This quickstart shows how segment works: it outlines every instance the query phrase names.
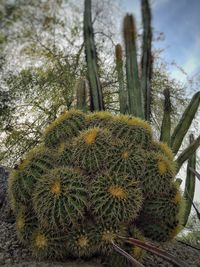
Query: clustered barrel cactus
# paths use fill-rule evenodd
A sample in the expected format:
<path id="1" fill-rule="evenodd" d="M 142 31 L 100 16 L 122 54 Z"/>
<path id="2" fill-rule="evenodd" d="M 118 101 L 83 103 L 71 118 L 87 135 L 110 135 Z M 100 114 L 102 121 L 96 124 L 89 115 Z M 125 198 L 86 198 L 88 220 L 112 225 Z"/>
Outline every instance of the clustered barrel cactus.
<path id="1" fill-rule="evenodd" d="M 47 128 L 44 135 L 43 143 L 29 153 L 24 160 L 9 178 L 9 195 L 16 218 L 16 226 L 19 239 L 30 247 L 36 257 L 40 258 L 89 257 L 98 254 L 111 261 L 114 253 L 112 242 L 120 245 L 136 257 L 142 257 L 141 249 L 123 244 L 122 240 L 117 236 L 130 236 L 141 239 L 148 238 L 158 241 L 165 241 L 174 237 L 180 229 L 180 217 L 181 195 L 174 181 L 176 171 L 172 153 L 166 144 L 157 142 L 153 140 L 151 129 L 148 123 L 138 118 L 122 115 L 113 115 L 107 112 L 85 113 L 76 110 L 72 110 L 64 113 Z M 117 257 L 113 258 L 116 266 L 120 266 Z"/>

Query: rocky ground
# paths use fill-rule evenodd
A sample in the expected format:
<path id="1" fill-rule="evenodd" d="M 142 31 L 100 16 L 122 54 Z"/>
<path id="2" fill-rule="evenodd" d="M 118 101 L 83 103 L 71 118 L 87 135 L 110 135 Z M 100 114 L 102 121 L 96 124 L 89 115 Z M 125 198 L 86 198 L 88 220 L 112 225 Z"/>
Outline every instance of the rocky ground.
<path id="1" fill-rule="evenodd" d="M 38 262 L 33 258 L 32 257 L 30 252 L 28 249 L 21 245 L 17 239 L 15 232 L 15 223 L 1 221 L 0 219 L 0 266 L 5 266 L 12 267 L 10 266 L 23 267 L 77 267 L 101 267 L 101 266 L 97 259 L 87 263 L 87 262 L 76 261 L 76 262 L 69 261 L 60 263 L 58 262 Z"/>
<path id="2" fill-rule="evenodd" d="M 30 251 L 19 243 L 16 236 L 15 230 L 15 226 L 14 217 L 11 215 L 9 205 L 6 196 L 6 190 L 5 192 L 6 184 L 6 177 L 8 173 L 2 170 L 0 165 L 0 266 L 5 266 L 9 267 L 13 266 L 20 267 L 101 267 L 103 266 L 98 259 L 94 259 L 89 262 L 77 261 L 55 262 L 37 262 L 31 255 Z M 175 241 L 161 246 L 181 260 L 190 267 L 200 267 L 200 250 L 195 249 Z M 149 267 L 171 267 L 174 265 L 167 263 L 158 257 L 148 254 L 143 262 L 144 266 Z"/>
<path id="3" fill-rule="evenodd" d="M 90 262 L 84 262 L 78 261 L 74 262 L 70 261 L 62 262 L 37 262 L 31 255 L 30 251 L 26 248 L 21 245 L 17 239 L 15 232 L 15 224 L 12 220 L 8 221 L 4 221 L 0 219 L 0 266 L 5 266 L 12 267 L 10 266 L 23 267 L 84 267 L 103 267 L 97 259 Z M 178 242 L 174 242 L 162 246 L 178 258 L 188 264 L 188 267 L 200 267 L 200 251 L 192 248 L 188 246 L 182 244 Z M 157 267 L 161 266 L 172 267 L 173 265 L 167 263 L 157 257 L 148 254 L 143 263 L 147 267 Z M 1 215 L 4 213 L 2 211 Z"/>

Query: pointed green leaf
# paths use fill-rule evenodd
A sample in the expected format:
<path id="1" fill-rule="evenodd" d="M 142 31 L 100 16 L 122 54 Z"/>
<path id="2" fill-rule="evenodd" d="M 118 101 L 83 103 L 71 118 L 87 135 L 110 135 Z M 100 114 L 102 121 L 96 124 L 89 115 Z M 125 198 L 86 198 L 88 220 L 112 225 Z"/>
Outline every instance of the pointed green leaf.
<path id="1" fill-rule="evenodd" d="M 188 106 L 182 116 L 172 135 L 171 140 L 171 146 L 173 150 L 174 154 L 176 154 L 177 153 L 188 130 L 194 118 L 199 106 L 200 102 L 200 92 L 197 92 L 192 98 Z"/>
<path id="2" fill-rule="evenodd" d="M 183 194 L 185 201 L 185 207 L 183 217 L 183 225 L 184 227 L 187 223 L 191 210 L 193 200 L 194 196 L 195 188 L 195 175 L 190 169 L 190 168 L 194 168 L 195 170 L 196 164 L 196 154 L 195 152 L 189 157 L 187 167 L 187 174 L 186 178 L 184 194 Z M 194 140 L 194 136 L 192 133 L 190 136 L 190 145 Z"/>
<path id="3" fill-rule="evenodd" d="M 200 136 L 199 134 L 198 138 L 191 143 L 178 157 L 176 161 L 177 165 L 177 173 L 178 173 L 183 163 L 187 160 L 188 160 L 191 155 L 197 150 L 200 145 Z"/>

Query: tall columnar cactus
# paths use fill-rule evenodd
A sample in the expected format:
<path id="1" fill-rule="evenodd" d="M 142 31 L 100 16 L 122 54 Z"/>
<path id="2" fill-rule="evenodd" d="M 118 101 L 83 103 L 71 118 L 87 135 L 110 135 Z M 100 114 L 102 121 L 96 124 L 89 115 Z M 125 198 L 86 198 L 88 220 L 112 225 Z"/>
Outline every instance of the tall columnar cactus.
<path id="1" fill-rule="evenodd" d="M 98 110 L 96 111 L 104 110 L 103 94 L 98 73 L 97 57 L 96 53 L 97 55 L 94 39 L 93 29 L 92 25 L 91 4 L 91 0 L 85 0 L 84 21 L 84 36 L 85 50 L 87 65 L 88 75 L 90 86 L 91 108 L 91 110 Z"/>
<path id="2" fill-rule="evenodd" d="M 116 68 L 118 77 L 119 89 L 119 96 L 120 112 L 121 114 L 125 114 L 128 110 L 127 109 L 127 90 L 125 89 L 124 78 L 123 67 L 123 63 L 122 46 L 119 44 L 118 43 L 115 47 L 116 64 Z"/>
<path id="3" fill-rule="evenodd" d="M 86 84 L 86 80 L 81 78 L 77 83 L 76 90 L 77 109 L 79 109 L 83 111 L 84 112 L 88 111 L 87 110 L 87 95 Z"/>
<path id="4" fill-rule="evenodd" d="M 183 223 L 184 227 L 187 223 L 190 213 L 194 196 L 195 188 L 195 181 L 196 179 L 195 174 L 189 169 L 191 168 L 195 169 L 196 167 L 196 153 L 194 152 L 190 157 L 188 161 L 187 168 L 187 172 L 185 188 L 184 192 L 185 206 L 183 221 Z M 192 133 L 189 137 L 191 144 L 194 140 L 194 137 Z"/>
<path id="5" fill-rule="evenodd" d="M 16 217 L 16 228 L 19 239 L 32 249 L 34 255 L 39 258 L 63 258 L 67 256 L 80 257 L 90 257 L 97 254 L 110 259 L 114 256 L 113 242 L 123 247 L 134 256 L 140 258 L 142 255 L 141 250 L 123 243 L 121 236 L 138 238 L 139 229 L 148 237 L 158 241 L 170 240 L 180 229 L 180 217 L 181 195 L 174 182 L 175 166 L 172 157 L 172 153 L 166 144 L 155 142 L 152 136 L 151 129 L 148 123 L 137 118 L 124 115 L 115 116 L 107 112 L 99 112 L 88 114 L 73 110 L 63 114 L 48 127 L 44 135 L 44 144 L 28 154 L 27 158 L 9 178 L 9 194 Z M 145 238 L 141 233 L 140 240 Z M 115 263 L 120 263 L 121 259 Z"/>
<path id="6" fill-rule="evenodd" d="M 169 88 L 166 88 L 163 93 L 164 93 L 164 97 L 163 114 L 162 126 L 161 127 L 160 141 L 167 143 L 170 147 L 171 131 L 171 112 L 172 110 L 170 96 L 170 92 Z"/>
<path id="7" fill-rule="evenodd" d="M 153 59 L 151 51 L 152 39 L 151 18 L 151 12 L 149 2 L 148 0 L 142 0 L 142 13 L 143 29 L 143 33 L 142 54 L 142 59 L 141 66 L 142 70 L 141 79 L 141 89 L 144 95 L 144 99 L 145 117 L 146 120 L 150 121 L 151 111 L 151 88 L 152 68 L 152 61 Z"/>
<path id="8" fill-rule="evenodd" d="M 139 76 L 138 69 L 137 53 L 136 42 L 136 32 L 135 23 L 134 19 L 132 15 L 127 14 L 124 19 L 124 36 L 126 55 L 126 70 L 127 84 L 129 108 L 129 113 L 134 116 L 139 117 L 143 119 L 145 118 L 144 111 L 144 98 L 143 93 L 141 89 Z"/>

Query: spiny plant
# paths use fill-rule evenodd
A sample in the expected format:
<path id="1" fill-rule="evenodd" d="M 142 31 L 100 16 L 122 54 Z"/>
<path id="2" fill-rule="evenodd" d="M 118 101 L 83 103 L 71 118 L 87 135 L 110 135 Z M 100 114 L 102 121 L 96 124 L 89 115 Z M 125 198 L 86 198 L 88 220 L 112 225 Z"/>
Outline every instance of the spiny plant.
<path id="1" fill-rule="evenodd" d="M 34 255 L 39 258 L 63 258 L 67 256 L 88 258 L 98 254 L 103 258 L 114 257 L 114 250 L 113 243 L 121 246 L 137 258 L 143 257 L 141 250 L 124 243 L 120 237 L 133 237 L 143 239 L 147 237 L 159 241 L 165 241 L 171 239 L 177 232 L 181 224 L 180 212 L 181 206 L 181 194 L 175 184 L 175 168 L 170 149 L 165 145 L 154 140 L 148 123 L 135 117 L 108 114 L 107 112 L 85 113 L 76 110 L 72 110 L 63 114 L 52 123 L 45 131 L 42 145 L 30 152 L 18 168 L 9 178 L 9 194 L 16 217 L 16 229 L 20 240 L 29 246 L 32 250 Z"/>
<path id="2" fill-rule="evenodd" d="M 152 88 L 151 83 L 153 68 L 152 43 L 151 12 L 150 5 L 148 0 L 141 0 L 143 30 L 142 41 L 141 62 L 140 67 L 138 63 L 137 32 L 135 22 L 133 15 L 127 14 L 124 19 L 123 25 L 123 29 L 125 52 L 125 65 L 123 61 L 123 48 L 121 44 L 117 44 L 115 47 L 116 65 L 116 71 L 118 79 L 119 89 L 119 99 L 120 113 L 133 115 L 149 121 L 151 121 Z M 177 166 L 176 171 L 177 174 L 184 162 L 190 159 L 200 145 L 200 135 L 189 144 L 190 145 L 179 154 L 179 150 L 196 114 L 200 104 L 200 92 L 195 93 L 175 128 L 173 132 L 172 131 L 171 116 L 172 110 L 170 98 L 170 92 L 169 88 L 164 88 L 164 95 L 165 99 L 163 107 L 163 118 L 160 133 L 160 140 L 168 145 L 172 150 L 175 156 L 178 154 L 176 161 Z M 88 78 L 91 86 L 94 79 L 98 83 L 100 79 L 96 67 L 92 69 L 91 67 L 94 62 L 97 67 L 97 60 L 94 40 L 91 29 L 92 29 L 92 25 L 91 20 L 87 19 L 86 14 L 91 14 L 91 0 L 85 0 L 84 38 L 86 45 L 86 53 L 88 74 Z M 96 103 L 96 108 L 92 105 L 90 110 L 103 110 L 104 108 L 101 103 L 103 103 L 103 94 L 100 86 L 94 86 L 89 89 L 95 91 L 90 93 L 91 102 Z M 192 191 L 189 194 L 191 199 L 193 200 L 194 183 L 195 179 L 191 177 L 191 182 L 186 184 L 186 190 Z M 186 223 L 190 213 L 191 205 L 186 205 L 187 212 L 186 212 L 184 225 Z M 118 125 L 114 131 L 118 135 L 120 135 L 124 128 L 122 125 Z M 123 65 L 126 67 L 126 79 L 125 81 Z M 188 170 L 187 175 L 189 180 L 192 175 Z M 129 135 L 128 131 L 124 131 Z M 139 69 L 141 70 L 139 74 Z"/>

